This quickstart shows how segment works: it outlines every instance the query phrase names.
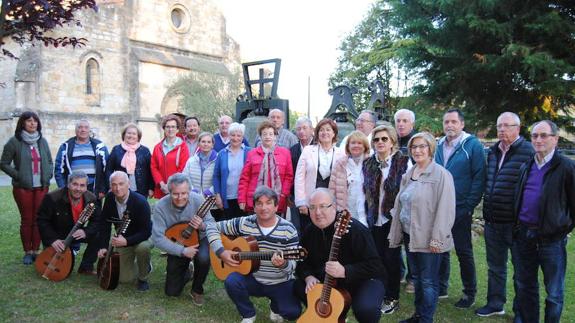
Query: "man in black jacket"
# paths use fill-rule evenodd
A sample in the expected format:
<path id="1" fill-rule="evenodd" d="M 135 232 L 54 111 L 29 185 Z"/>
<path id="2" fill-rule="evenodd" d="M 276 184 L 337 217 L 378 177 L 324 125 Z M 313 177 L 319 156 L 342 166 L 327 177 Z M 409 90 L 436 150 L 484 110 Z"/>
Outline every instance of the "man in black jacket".
<path id="1" fill-rule="evenodd" d="M 306 303 L 306 294 L 317 284 L 324 280 L 326 273 L 337 279 L 337 287 L 345 289 L 351 296 L 353 313 L 359 322 L 378 322 L 381 315 L 381 305 L 383 301 L 385 292 L 381 279 L 384 269 L 369 230 L 357 221 L 352 221 L 348 231 L 342 238 L 340 242 L 338 261 L 328 261 L 331 245 L 335 230 L 336 210 L 336 201 L 332 194 L 326 188 L 318 188 L 310 196 L 309 208 L 312 225 L 308 226 L 300 240 L 301 245 L 308 250 L 308 256 L 303 262 L 299 263 L 296 270 L 297 278 L 294 288 L 299 299 Z M 306 304 L 313 307 L 314 305 Z"/>
<path id="2" fill-rule="evenodd" d="M 152 228 L 150 207 L 145 197 L 140 194 L 129 189 L 129 179 L 126 173 L 119 171 L 114 171 L 110 177 L 110 186 L 111 190 L 106 196 L 105 202 L 102 210 L 103 226 L 101 234 L 106 243 L 110 240 L 111 228 L 113 222 L 118 228 L 128 215 L 130 221 L 125 232 L 111 238 L 111 243 L 120 256 L 120 269 L 119 282 L 131 282 L 137 277 L 137 289 L 141 291 L 149 290 L 147 279 L 151 270 L 150 251 L 153 246 L 149 240 Z M 107 251 L 108 243 L 98 252 L 98 257 L 104 257 Z"/>
<path id="3" fill-rule="evenodd" d="M 539 298 L 538 267 L 542 269 L 547 296 L 545 302 L 545 322 L 559 322 L 563 306 L 564 292 L 564 283 L 567 257 L 566 252 L 567 234 L 573 229 L 575 221 L 575 163 L 557 152 L 558 128 L 554 123 L 548 120 L 543 120 L 533 125 L 531 132 L 532 143 L 535 151 L 535 156 L 522 166 L 515 198 L 515 218 L 517 225 L 514 234 L 513 247 L 516 293 L 514 302 L 515 322 L 539 322 Z"/>
<path id="4" fill-rule="evenodd" d="M 290 148 L 292 167 L 295 174 L 300 156 L 305 146 L 313 144 L 314 138 L 313 139 L 314 129 L 310 119 L 302 116 L 297 119 L 295 127 L 298 142 Z M 290 209 L 291 221 L 298 231 L 298 235 L 301 235 L 304 230 L 310 223 L 309 216 L 307 215 L 300 215 L 299 208 L 295 206 L 293 202 L 295 200 L 294 193 L 294 188 L 292 185 L 290 200 L 290 205 L 294 205 Z"/>
<path id="5" fill-rule="evenodd" d="M 91 203 L 97 203 L 97 199 L 95 195 L 87 190 L 88 182 L 88 177 L 83 171 L 72 171 L 67 178 L 67 187 L 61 188 L 46 194 L 39 209 L 37 219 L 37 224 L 44 247 L 52 246 L 56 251 L 61 252 L 65 249 L 64 240 L 77 222 L 83 209 Z M 72 235 L 74 239 L 70 247 L 76 255 L 79 252 L 80 242 L 87 242 L 88 244 L 78 270 L 79 274 L 95 275 L 94 264 L 97 258 L 97 252 L 101 243 L 99 239 L 100 217 L 100 211 L 97 205 L 89 220 L 88 225 L 75 231 Z"/>
<path id="6" fill-rule="evenodd" d="M 522 164 L 533 157 L 534 151 L 531 143 L 519 135 L 521 126 L 519 117 L 515 113 L 505 112 L 498 117 L 496 126 L 499 141 L 489 148 L 487 160 L 487 171 L 483 207 L 483 215 L 485 220 L 484 233 L 488 271 L 488 281 L 487 304 L 475 311 L 478 316 L 485 317 L 493 315 L 501 315 L 505 314 L 507 270 L 508 255 L 512 248 L 512 236 L 514 224 L 514 217 L 513 210 L 515 189 L 519 178 L 519 171 Z"/>

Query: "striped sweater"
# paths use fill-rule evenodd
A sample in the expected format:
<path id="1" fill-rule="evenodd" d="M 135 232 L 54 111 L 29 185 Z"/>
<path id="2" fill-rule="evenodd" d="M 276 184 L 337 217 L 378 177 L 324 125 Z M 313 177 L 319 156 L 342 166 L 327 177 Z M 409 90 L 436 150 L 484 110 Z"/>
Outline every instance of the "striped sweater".
<path id="1" fill-rule="evenodd" d="M 258 246 L 260 251 L 268 251 L 283 250 L 287 248 L 294 248 L 298 246 L 299 240 L 295 227 L 288 221 L 278 216 L 278 222 L 275 228 L 267 235 L 263 235 L 257 222 L 256 214 L 252 215 L 219 222 L 208 225 L 206 231 L 212 250 L 219 256 L 224 250 L 220 237 L 220 233 L 230 236 L 252 236 L 257 239 Z M 287 260 L 286 265 L 282 268 L 275 268 L 270 260 L 261 260 L 259 270 L 253 273 L 254 278 L 259 282 L 265 285 L 272 285 L 282 283 L 294 278 L 294 273 L 296 266 L 295 260 Z"/>

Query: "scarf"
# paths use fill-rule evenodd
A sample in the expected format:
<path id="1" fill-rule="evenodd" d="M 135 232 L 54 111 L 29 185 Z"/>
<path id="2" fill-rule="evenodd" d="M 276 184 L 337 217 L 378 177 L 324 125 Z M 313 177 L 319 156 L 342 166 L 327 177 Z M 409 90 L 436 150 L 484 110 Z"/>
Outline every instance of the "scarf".
<path id="1" fill-rule="evenodd" d="M 276 146 L 274 145 L 271 149 L 267 149 L 260 146 L 260 147 L 264 153 L 263 161 L 260 170 L 258 177 L 258 186 L 263 185 L 267 186 L 273 190 L 277 193 L 278 197 L 281 196 L 281 191 L 282 187 L 281 180 L 278 169 L 277 169 L 274 155 L 274 151 Z"/>
<path id="2" fill-rule="evenodd" d="M 134 174 L 137 161 L 136 155 L 135 152 L 140 146 L 140 142 L 133 144 L 129 144 L 125 142 L 121 142 L 121 147 L 126 151 L 122 158 L 121 163 L 120 165 L 126 169 L 127 174 L 132 175 Z"/>
<path id="3" fill-rule="evenodd" d="M 216 151 L 212 149 L 212 151 L 207 155 L 202 152 L 198 150 L 197 153 L 196 153 L 199 159 L 200 169 L 201 167 L 201 171 L 203 174 L 204 171 L 211 162 L 216 159 L 217 155 Z"/>
<path id="4" fill-rule="evenodd" d="M 34 133 L 29 133 L 26 131 L 22 130 L 21 133 L 21 137 L 24 142 L 29 145 L 35 145 L 40 138 L 40 134 L 38 131 L 32 132 Z"/>
<path id="5" fill-rule="evenodd" d="M 38 175 L 40 171 L 40 166 L 41 160 L 40 156 L 38 152 L 38 141 L 40 138 L 40 132 L 36 131 L 32 133 L 27 133 L 29 132 L 22 130 L 21 135 L 22 141 L 29 145 L 30 145 L 30 149 L 32 164 L 32 170 L 34 175 Z"/>

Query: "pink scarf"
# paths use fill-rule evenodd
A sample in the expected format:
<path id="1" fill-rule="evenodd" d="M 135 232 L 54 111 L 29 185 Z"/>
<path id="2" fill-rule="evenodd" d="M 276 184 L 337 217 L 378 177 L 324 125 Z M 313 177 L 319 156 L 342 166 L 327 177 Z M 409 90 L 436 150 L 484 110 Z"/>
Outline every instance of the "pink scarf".
<path id="1" fill-rule="evenodd" d="M 127 142 L 123 142 L 122 141 L 121 146 L 126 152 L 123 156 L 122 160 L 121 161 L 121 166 L 125 168 L 127 172 L 127 174 L 133 175 L 135 171 L 136 163 L 137 161 L 135 151 L 140 147 L 140 143 L 130 144 L 125 143 Z"/>

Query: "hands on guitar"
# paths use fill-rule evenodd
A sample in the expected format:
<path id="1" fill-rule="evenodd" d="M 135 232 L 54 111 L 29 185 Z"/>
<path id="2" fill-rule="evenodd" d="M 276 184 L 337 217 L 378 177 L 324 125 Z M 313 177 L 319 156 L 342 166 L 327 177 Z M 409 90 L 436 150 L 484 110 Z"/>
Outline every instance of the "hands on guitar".
<path id="1" fill-rule="evenodd" d="M 72 237 L 76 240 L 80 240 L 86 238 L 86 234 L 84 230 L 83 229 L 79 229 L 74 232 L 73 231 Z"/>
<path id="2" fill-rule="evenodd" d="M 335 278 L 345 278 L 345 267 L 342 265 L 337 261 L 327 261 L 325 267 L 325 272 L 331 276 Z"/>
<path id="3" fill-rule="evenodd" d="M 321 282 L 315 277 L 316 276 L 311 275 L 305 278 L 306 287 L 305 288 L 305 292 L 306 294 L 317 284 Z"/>
<path id="4" fill-rule="evenodd" d="M 194 215 L 191 219 L 189 223 L 194 229 L 199 230 L 205 230 L 205 226 L 203 222 L 203 218 L 196 215 Z"/>
<path id="5" fill-rule="evenodd" d="M 224 250 L 220 255 L 219 257 L 223 262 L 232 267 L 236 267 L 239 266 L 240 262 L 241 261 L 237 260 L 237 256 L 238 252 L 230 250 Z"/>
<path id="6" fill-rule="evenodd" d="M 111 242 L 113 247 L 122 247 L 127 246 L 127 240 L 121 235 L 119 235 L 115 237 L 112 237 Z"/>
<path id="7" fill-rule="evenodd" d="M 272 256 L 271 261 L 272 263 L 276 268 L 280 268 L 286 265 L 286 261 L 281 253 L 276 253 Z"/>
<path id="8" fill-rule="evenodd" d="M 199 244 L 196 244 L 185 248 L 184 249 L 182 253 L 183 256 L 189 258 L 189 259 L 193 259 L 198 252 L 198 250 Z"/>
<path id="9" fill-rule="evenodd" d="M 55 250 L 55 251 L 60 253 L 64 251 L 65 249 L 65 245 L 63 241 L 64 240 L 57 239 L 59 240 L 55 240 L 51 245 Z"/>

